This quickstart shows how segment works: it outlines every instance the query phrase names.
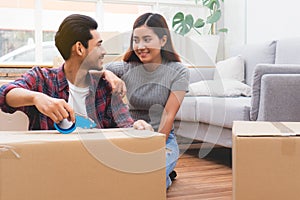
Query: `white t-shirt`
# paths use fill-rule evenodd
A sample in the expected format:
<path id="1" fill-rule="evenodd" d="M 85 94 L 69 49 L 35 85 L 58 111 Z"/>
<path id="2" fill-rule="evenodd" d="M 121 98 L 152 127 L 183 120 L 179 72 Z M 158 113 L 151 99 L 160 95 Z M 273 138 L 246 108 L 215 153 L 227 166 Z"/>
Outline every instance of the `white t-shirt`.
<path id="1" fill-rule="evenodd" d="M 81 88 L 74 85 L 68 81 L 69 87 L 69 95 L 68 104 L 74 109 L 75 113 L 77 113 L 84 116 L 87 116 L 86 106 L 85 102 L 86 98 L 88 95 L 89 91 L 89 87 Z"/>

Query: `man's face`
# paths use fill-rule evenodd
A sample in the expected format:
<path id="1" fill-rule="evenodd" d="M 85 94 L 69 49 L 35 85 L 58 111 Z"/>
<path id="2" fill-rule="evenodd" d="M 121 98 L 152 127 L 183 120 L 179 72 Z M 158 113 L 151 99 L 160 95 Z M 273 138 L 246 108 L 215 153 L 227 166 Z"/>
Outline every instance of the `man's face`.
<path id="1" fill-rule="evenodd" d="M 88 48 L 86 52 L 86 56 L 82 64 L 82 67 L 89 70 L 102 70 L 102 68 L 104 56 L 106 53 L 106 52 L 102 45 L 102 40 L 98 31 L 96 30 L 91 30 L 91 33 L 93 37 L 92 39 L 88 41 Z"/>

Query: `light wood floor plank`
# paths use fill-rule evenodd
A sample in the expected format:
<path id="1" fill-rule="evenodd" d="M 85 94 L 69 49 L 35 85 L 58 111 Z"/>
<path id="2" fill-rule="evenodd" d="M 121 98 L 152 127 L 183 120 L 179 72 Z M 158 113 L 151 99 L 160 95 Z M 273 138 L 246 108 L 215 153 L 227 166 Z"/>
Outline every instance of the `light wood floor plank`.
<path id="1" fill-rule="evenodd" d="M 200 159 L 198 156 L 198 150 L 194 149 L 187 150 L 184 154 L 182 154 L 175 169 L 177 173 L 177 177 L 167 192 L 167 200 L 224 200 L 228 200 L 232 199 L 232 180 L 231 157 L 231 150 L 226 148 L 217 148 L 212 150 L 205 158 Z"/>

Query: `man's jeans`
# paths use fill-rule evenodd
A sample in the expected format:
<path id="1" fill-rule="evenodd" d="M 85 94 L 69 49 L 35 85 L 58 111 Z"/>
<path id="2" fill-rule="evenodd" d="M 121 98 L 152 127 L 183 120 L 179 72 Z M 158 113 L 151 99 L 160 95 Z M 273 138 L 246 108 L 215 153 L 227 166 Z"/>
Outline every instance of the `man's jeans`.
<path id="1" fill-rule="evenodd" d="M 176 137 L 173 130 L 170 133 L 166 143 L 166 188 L 168 188 L 172 183 L 171 179 L 170 179 L 169 175 L 174 169 L 176 165 L 179 155 L 179 148 L 176 139 Z"/>

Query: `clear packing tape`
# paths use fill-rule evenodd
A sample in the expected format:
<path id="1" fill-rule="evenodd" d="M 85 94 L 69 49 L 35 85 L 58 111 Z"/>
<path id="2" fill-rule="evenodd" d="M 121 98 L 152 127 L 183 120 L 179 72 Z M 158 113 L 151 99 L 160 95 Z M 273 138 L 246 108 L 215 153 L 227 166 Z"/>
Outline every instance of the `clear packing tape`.
<path id="1" fill-rule="evenodd" d="M 15 147 L 8 145 L 0 145 L 0 154 L 2 154 L 2 153 L 10 151 L 11 152 L 15 155 L 16 158 L 20 159 L 21 158 L 20 154 L 19 154 L 15 151 Z"/>
<path id="2" fill-rule="evenodd" d="M 291 136 L 296 136 L 295 130 L 294 132 L 292 129 L 285 125 L 281 122 L 270 122 L 282 133 L 283 137 L 284 135 Z"/>

